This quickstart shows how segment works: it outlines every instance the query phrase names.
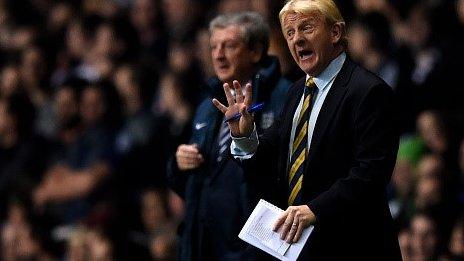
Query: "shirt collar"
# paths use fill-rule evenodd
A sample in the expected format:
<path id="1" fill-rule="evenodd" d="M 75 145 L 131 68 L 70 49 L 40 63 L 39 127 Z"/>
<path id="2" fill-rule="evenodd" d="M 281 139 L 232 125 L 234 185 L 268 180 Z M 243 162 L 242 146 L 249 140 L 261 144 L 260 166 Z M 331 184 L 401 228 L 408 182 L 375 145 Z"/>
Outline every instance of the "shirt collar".
<path id="1" fill-rule="evenodd" d="M 328 66 L 317 76 L 313 77 L 315 83 L 319 91 L 320 91 L 324 90 L 335 77 L 341 69 L 346 59 L 346 55 L 344 51 L 340 55 L 330 62 Z M 306 75 L 306 80 L 311 76 L 307 75 Z"/>

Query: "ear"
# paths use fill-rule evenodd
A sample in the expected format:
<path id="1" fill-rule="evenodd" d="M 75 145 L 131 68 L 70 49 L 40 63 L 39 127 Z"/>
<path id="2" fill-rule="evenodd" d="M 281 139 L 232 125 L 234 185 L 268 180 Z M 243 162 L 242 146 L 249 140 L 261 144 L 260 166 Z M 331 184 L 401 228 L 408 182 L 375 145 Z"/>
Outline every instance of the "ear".
<path id="1" fill-rule="evenodd" d="M 334 44 L 338 43 L 341 39 L 343 32 L 345 29 L 345 23 L 341 22 L 337 22 L 332 25 L 331 32 L 332 43 Z"/>

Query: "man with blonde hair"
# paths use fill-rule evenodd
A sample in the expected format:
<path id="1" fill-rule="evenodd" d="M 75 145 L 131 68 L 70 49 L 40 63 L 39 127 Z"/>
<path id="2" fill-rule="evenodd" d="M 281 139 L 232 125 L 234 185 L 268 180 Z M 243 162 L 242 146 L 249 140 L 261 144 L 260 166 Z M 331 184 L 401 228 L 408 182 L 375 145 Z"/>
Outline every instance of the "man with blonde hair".
<path id="1" fill-rule="evenodd" d="M 232 137 L 231 153 L 241 161 L 247 173 L 274 192 L 273 196 L 266 198 L 286 210 L 277 221 L 274 228 L 287 242 L 298 242 L 303 230 L 313 223 L 315 228 L 300 257 L 303 260 L 397 260 L 401 258 L 398 242 L 387 203 L 385 188 L 390 179 L 395 162 L 398 143 L 398 134 L 394 108 L 394 99 L 392 90 L 383 80 L 352 62 L 345 52 L 347 44 L 344 20 L 333 0 L 289 0 L 279 14 L 282 31 L 294 60 L 307 75 L 292 85 L 288 93 L 279 119 L 257 139 L 254 124 L 254 116 L 247 111 L 251 104 L 252 96 L 251 84 L 246 84 L 244 96 L 239 81 L 223 85 L 227 98 L 228 107 L 214 99 L 213 104 L 228 117 L 240 112 L 242 116 L 239 120 L 228 122 Z M 236 98 L 232 96 L 231 88 L 235 90 Z"/>

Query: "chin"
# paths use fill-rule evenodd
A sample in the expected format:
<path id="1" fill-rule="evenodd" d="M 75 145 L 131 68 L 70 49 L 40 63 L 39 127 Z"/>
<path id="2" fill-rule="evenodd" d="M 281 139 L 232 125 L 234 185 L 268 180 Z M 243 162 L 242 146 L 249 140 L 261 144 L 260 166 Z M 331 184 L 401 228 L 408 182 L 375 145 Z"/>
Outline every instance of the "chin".
<path id="1" fill-rule="evenodd" d="M 315 69 L 314 67 L 304 66 L 300 66 L 300 69 L 306 73 L 307 74 L 313 76 L 315 76 Z"/>
<path id="2" fill-rule="evenodd" d="M 233 81 L 229 78 L 231 77 L 226 77 L 218 75 L 219 76 L 217 76 L 222 83 L 230 82 Z"/>
<path id="3" fill-rule="evenodd" d="M 217 74 L 217 76 L 221 81 L 225 83 L 226 82 L 231 82 L 231 81 L 236 79 L 233 79 L 233 76 L 229 74 Z"/>
<path id="4" fill-rule="evenodd" d="M 307 74 L 313 76 L 317 76 L 321 71 L 318 70 L 318 66 L 315 64 L 311 64 L 313 65 L 303 65 L 299 67 Z"/>

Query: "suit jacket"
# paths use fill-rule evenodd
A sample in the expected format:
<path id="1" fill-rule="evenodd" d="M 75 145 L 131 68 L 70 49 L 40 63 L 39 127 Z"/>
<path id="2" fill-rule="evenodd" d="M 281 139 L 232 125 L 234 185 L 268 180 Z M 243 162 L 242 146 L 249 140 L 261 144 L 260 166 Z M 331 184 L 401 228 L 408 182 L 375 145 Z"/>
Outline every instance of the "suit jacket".
<path id="1" fill-rule="evenodd" d="M 317 120 L 306 162 L 302 188 L 302 199 L 316 215 L 317 219 L 314 230 L 299 259 L 322 260 L 394 260 L 401 259 L 397 236 L 387 204 L 385 188 L 390 179 L 395 162 L 399 136 L 396 128 L 394 99 L 392 89 L 381 79 L 357 65 L 347 57 L 325 100 Z M 292 120 L 303 91 L 305 78 L 295 83 L 289 90 L 284 107 L 278 120 L 260 136 L 260 143 L 255 154 L 250 160 L 244 161 L 245 168 L 253 174 L 252 180 L 268 188 L 272 193 L 267 193 L 266 198 L 286 210 L 289 191 L 287 174 L 290 132 L 292 128 Z"/>

